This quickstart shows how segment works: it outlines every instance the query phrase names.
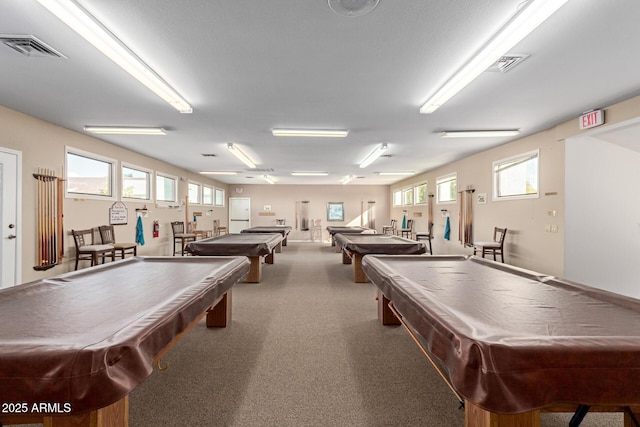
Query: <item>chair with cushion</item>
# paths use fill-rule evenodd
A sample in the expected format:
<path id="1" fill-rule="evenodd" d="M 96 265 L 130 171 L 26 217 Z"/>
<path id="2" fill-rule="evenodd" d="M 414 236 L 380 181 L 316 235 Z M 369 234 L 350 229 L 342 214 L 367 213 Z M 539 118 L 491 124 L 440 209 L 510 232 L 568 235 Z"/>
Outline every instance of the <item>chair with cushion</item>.
<path id="1" fill-rule="evenodd" d="M 504 262 L 503 248 L 507 230 L 506 228 L 495 227 L 493 235 L 493 241 L 489 242 L 478 242 L 474 243 L 474 256 L 479 250 L 484 258 L 485 254 L 493 254 L 493 260 L 496 261 L 496 255 L 499 254 L 501 258 L 501 262 L 505 263 Z"/>
<path id="2" fill-rule="evenodd" d="M 433 255 L 432 248 L 432 240 L 433 224 L 434 223 L 430 222 L 429 223 L 428 231 L 424 232 L 425 231 L 416 231 L 415 234 L 415 240 L 420 241 L 426 241 L 428 245 L 428 249 L 430 254 Z"/>
<path id="3" fill-rule="evenodd" d="M 227 234 L 229 229 L 225 226 L 221 226 L 220 224 L 220 220 L 218 219 L 214 219 L 213 222 L 213 230 L 214 236 L 218 236 L 222 234 Z"/>
<path id="4" fill-rule="evenodd" d="M 99 256 L 102 258 L 102 263 L 104 263 L 106 257 L 110 257 L 112 261 L 115 260 L 115 249 L 113 245 L 109 244 L 94 244 L 94 238 L 93 240 L 94 230 L 92 229 L 85 230 L 72 230 L 76 252 L 75 269 L 76 271 L 80 260 L 87 260 L 91 261 L 91 266 L 97 265 Z"/>
<path id="5" fill-rule="evenodd" d="M 120 243 L 116 242 L 115 236 L 114 229 L 113 225 L 103 225 L 99 227 L 99 231 L 101 238 L 102 244 L 109 244 L 113 246 L 115 250 L 116 255 L 120 254 L 120 258 L 124 259 L 125 255 L 129 254 L 135 256 L 137 255 L 137 243 Z"/>
<path id="6" fill-rule="evenodd" d="M 176 252 L 175 247 L 178 242 L 180 243 L 181 247 L 181 255 L 184 256 L 184 250 L 186 242 L 195 241 L 196 239 L 196 235 L 192 233 L 185 232 L 184 222 L 181 221 L 171 222 L 173 237 L 173 255 L 175 256 Z"/>
<path id="7" fill-rule="evenodd" d="M 389 234 L 394 235 L 396 234 L 397 220 L 393 219 L 391 219 L 391 223 L 388 225 L 383 225 L 382 228 L 382 233 L 385 234 Z"/>
<path id="8" fill-rule="evenodd" d="M 403 237 L 412 238 L 413 228 L 413 219 L 408 219 L 406 222 L 406 227 L 400 229 L 400 235 Z"/>

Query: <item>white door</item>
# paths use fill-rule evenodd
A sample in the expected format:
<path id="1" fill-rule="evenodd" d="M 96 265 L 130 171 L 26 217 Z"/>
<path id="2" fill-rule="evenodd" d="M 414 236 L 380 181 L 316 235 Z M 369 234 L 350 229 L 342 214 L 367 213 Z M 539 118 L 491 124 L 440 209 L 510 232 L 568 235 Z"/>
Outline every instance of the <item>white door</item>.
<path id="1" fill-rule="evenodd" d="M 242 230 L 251 227 L 250 206 L 250 198 L 229 198 L 229 233 L 238 233 Z"/>
<path id="2" fill-rule="evenodd" d="M 17 223 L 20 206 L 18 202 L 21 197 L 21 153 L 0 147 L 0 210 L 2 231 L 1 232 L 2 244 L 0 248 L 0 273 L 1 279 L 0 288 L 10 287 L 20 283 L 21 256 L 20 231 L 22 224 Z"/>

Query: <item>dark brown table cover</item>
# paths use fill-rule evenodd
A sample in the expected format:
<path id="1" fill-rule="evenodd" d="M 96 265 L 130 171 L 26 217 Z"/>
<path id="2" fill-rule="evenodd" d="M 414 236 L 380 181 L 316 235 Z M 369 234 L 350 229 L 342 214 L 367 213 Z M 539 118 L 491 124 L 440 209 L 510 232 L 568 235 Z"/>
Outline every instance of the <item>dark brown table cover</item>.
<path id="1" fill-rule="evenodd" d="M 429 351 L 439 359 L 447 369 L 453 387 L 467 400 L 488 411 L 499 413 L 519 413 L 541 408 L 559 402 L 611 406 L 615 405 L 632 406 L 640 404 L 640 301 L 635 299 L 475 257 L 401 256 L 368 255 L 363 258 L 363 270 L 392 303 L 408 324 L 421 336 Z"/>
<path id="2" fill-rule="evenodd" d="M 191 323 L 249 271 L 249 261 L 244 257 L 134 257 L 123 260 L 24 284 L 0 291 L 0 394 L 2 402 L 28 403 L 29 407 L 38 402 L 69 404 L 73 414 L 104 407 L 120 400 L 152 373 L 152 359 Z"/>
<path id="3" fill-rule="evenodd" d="M 371 229 L 365 227 L 357 226 L 327 226 L 326 228 L 329 233 L 332 237 L 337 233 L 346 234 L 360 234 Z"/>
<path id="4" fill-rule="evenodd" d="M 286 238 L 289 233 L 291 232 L 292 228 L 291 226 L 257 226 L 241 230 L 241 233 L 278 233 L 282 234 L 283 238 Z"/>
<path id="5" fill-rule="evenodd" d="M 349 252 L 361 255 L 370 254 L 410 255 L 416 255 L 426 253 L 426 245 L 422 242 L 416 241 L 398 236 L 387 235 L 383 234 L 345 234 L 339 233 L 334 236 L 336 245 Z"/>
<path id="6" fill-rule="evenodd" d="M 195 255 L 222 255 L 245 256 L 265 256 L 270 254 L 273 250 L 283 239 L 283 235 L 279 233 L 231 233 L 211 238 L 203 239 L 188 243 L 184 250 Z"/>

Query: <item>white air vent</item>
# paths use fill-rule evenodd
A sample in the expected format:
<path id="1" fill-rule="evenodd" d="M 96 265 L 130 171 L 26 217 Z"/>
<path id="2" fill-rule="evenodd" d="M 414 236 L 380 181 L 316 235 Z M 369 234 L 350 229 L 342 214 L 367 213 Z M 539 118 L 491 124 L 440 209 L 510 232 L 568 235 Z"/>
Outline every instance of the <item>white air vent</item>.
<path id="1" fill-rule="evenodd" d="M 217 157 L 217 154 L 207 153 L 202 153 L 202 156 L 207 157 Z"/>
<path id="2" fill-rule="evenodd" d="M 23 55 L 31 57 L 51 57 L 68 59 L 65 56 L 53 48 L 32 35 L 20 35 L 0 34 L 0 41 Z"/>
<path id="3" fill-rule="evenodd" d="M 251 172 L 272 172 L 275 170 L 271 168 L 259 169 L 261 168 L 255 168 L 253 169 L 245 169 L 246 171 Z"/>
<path id="4" fill-rule="evenodd" d="M 505 55 L 500 58 L 490 67 L 489 67 L 487 71 L 495 71 L 505 73 L 529 57 L 529 55 Z"/>

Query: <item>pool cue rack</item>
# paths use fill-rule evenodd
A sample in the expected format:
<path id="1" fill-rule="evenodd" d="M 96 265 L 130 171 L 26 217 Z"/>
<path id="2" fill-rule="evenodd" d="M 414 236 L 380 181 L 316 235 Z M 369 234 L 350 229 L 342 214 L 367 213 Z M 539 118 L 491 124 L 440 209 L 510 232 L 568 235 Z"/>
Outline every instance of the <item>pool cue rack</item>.
<path id="1" fill-rule="evenodd" d="M 37 181 L 37 201 L 36 212 L 37 228 L 36 232 L 37 246 L 36 264 L 33 268 L 38 271 L 48 270 L 58 264 L 64 253 L 62 220 L 63 216 L 62 211 L 62 187 L 63 180 L 57 177 L 54 171 L 43 168 L 38 168 L 36 173 L 32 174 Z"/>

